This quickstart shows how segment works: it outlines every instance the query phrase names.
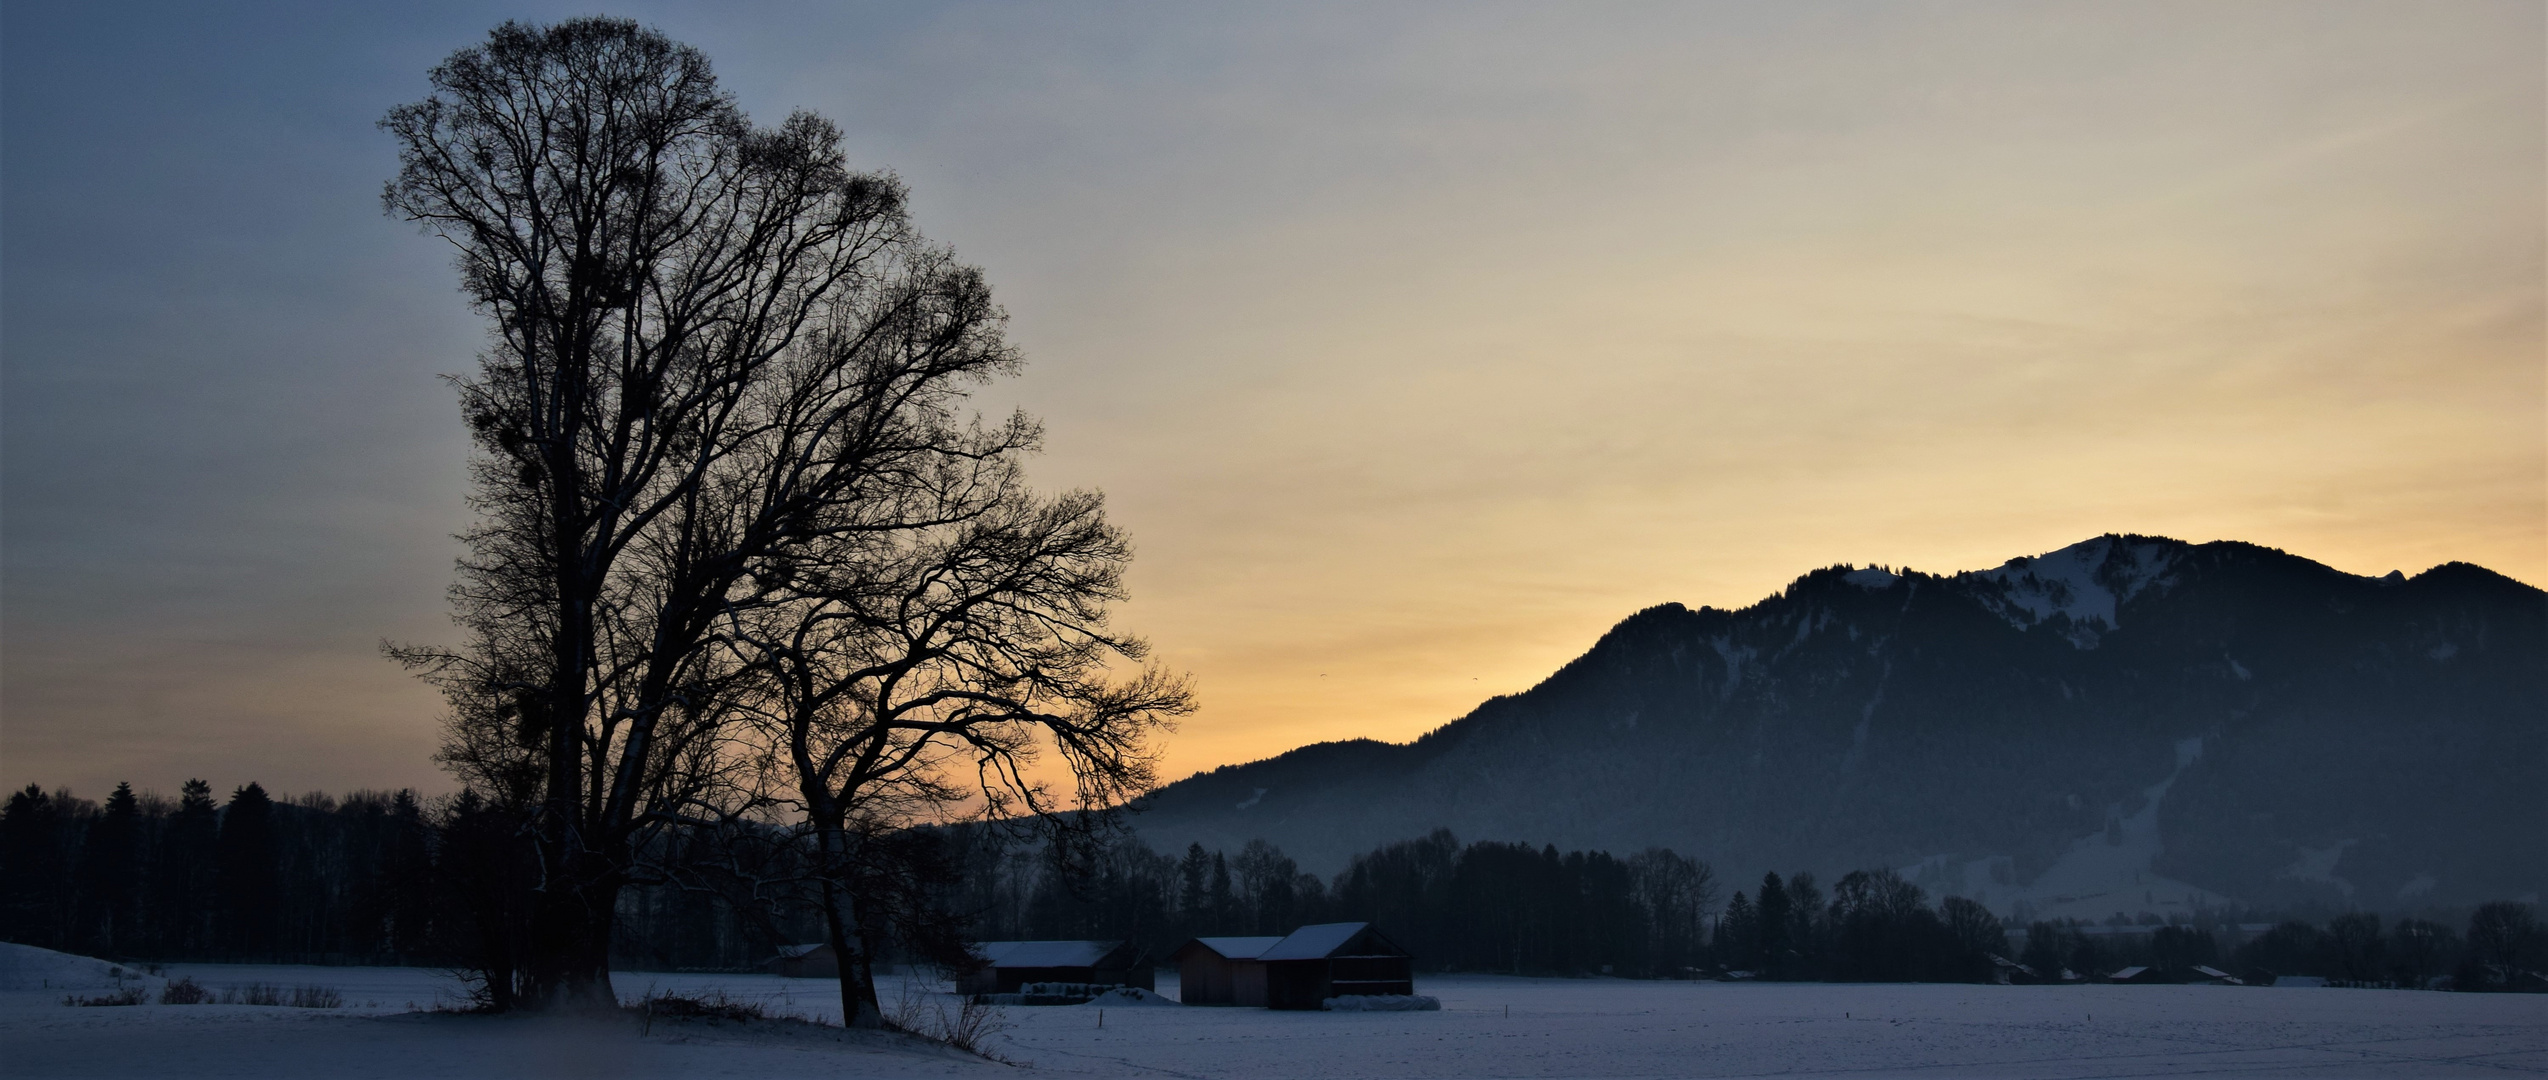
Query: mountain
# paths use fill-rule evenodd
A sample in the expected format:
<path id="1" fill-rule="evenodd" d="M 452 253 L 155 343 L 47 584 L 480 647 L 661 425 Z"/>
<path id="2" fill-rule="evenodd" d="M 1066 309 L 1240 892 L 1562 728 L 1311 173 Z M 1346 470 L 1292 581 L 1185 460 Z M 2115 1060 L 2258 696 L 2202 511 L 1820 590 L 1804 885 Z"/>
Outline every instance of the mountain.
<path id="1" fill-rule="evenodd" d="M 2360 577 L 2260 545 L 2110 535 L 1991 570 L 1945 575 L 1840 566 L 1805 574 L 1777 595 L 1737 611 L 1664 604 L 1626 618 L 1577 659 L 1528 692 L 1496 698 L 1410 744 L 1338 741 L 1192 776 L 1156 791 L 1135 826 L 1160 851 L 1272 841 L 1310 870 L 1332 874 L 1357 852 L 1448 826 L 1464 840 L 1513 840 L 1624 853 L 1659 845 L 1711 861 L 1738 888 L 1768 871 L 1900 868 L 1937 894 L 1961 894 L 2022 918 L 2181 911 L 2191 905 L 2320 903 L 2381 909 L 2533 896 L 2548 888 L 2548 593 L 2474 565 L 2452 562 L 2415 576 Z"/>

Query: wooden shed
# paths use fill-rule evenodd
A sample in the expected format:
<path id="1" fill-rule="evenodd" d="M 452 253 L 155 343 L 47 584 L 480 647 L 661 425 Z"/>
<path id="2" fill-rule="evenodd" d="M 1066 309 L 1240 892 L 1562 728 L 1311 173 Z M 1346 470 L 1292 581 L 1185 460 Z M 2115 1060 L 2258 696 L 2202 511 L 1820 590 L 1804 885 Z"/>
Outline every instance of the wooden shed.
<path id="1" fill-rule="evenodd" d="M 1364 922 L 1305 925 L 1258 955 L 1266 977 L 1266 1006 L 1277 1009 L 1319 1009 L 1327 998 L 1352 995 L 1412 995 L 1412 956 Z"/>
<path id="2" fill-rule="evenodd" d="M 834 952 L 828 943 L 780 945 L 775 956 L 763 962 L 763 966 L 770 968 L 777 975 L 794 978 L 839 978 L 839 967 Z"/>
<path id="3" fill-rule="evenodd" d="M 968 994 L 1016 993 L 1027 983 L 1064 983 L 1155 988 L 1155 974 L 1150 957 L 1130 941 L 1013 941 L 976 943 L 972 949 L 983 965 L 957 978 L 957 991 Z"/>
<path id="4" fill-rule="evenodd" d="M 1258 957 L 1285 938 L 1277 936 L 1253 937 L 1198 937 L 1181 946 L 1171 957 L 1180 972 L 1179 998 L 1188 1005 L 1232 1005 L 1262 1007 L 1267 1003 L 1265 967 Z"/>

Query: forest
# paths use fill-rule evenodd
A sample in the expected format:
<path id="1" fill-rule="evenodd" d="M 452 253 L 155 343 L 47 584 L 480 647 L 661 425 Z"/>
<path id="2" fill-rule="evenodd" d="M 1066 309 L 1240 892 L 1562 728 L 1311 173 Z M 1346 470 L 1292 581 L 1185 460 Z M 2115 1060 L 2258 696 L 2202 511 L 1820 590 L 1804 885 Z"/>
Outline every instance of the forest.
<path id="1" fill-rule="evenodd" d="M 1307 922 L 1370 920 L 1414 953 L 1423 970 L 1639 978 L 1733 977 L 1778 981 L 1998 981 L 2005 963 L 2093 978 L 2126 966 L 2216 966 L 2254 982 L 2295 974 L 2349 984 L 2531 990 L 2516 980 L 2548 965 L 2548 939 L 2528 903 L 2487 903 L 2459 919 L 2341 912 L 2320 919 L 2231 911 L 2196 920 L 2012 925 L 1960 896 L 1933 900 L 1890 870 L 1855 871 L 1824 887 L 1813 874 L 1774 875 L 1725 899 L 1709 864 L 1662 848 L 1625 856 L 1494 841 L 1463 844 L 1447 830 L 1366 851 L 1330 880 L 1303 871 L 1278 848 L 1255 840 L 1234 854 L 1195 846 L 1168 856 L 1121 832 L 1027 831 L 976 824 L 901 835 L 911 888 L 867 927 L 878 955 L 900 962 L 948 964 L 964 940 L 1132 939 L 1162 961 L 1189 936 L 1281 934 Z M 519 924 L 502 881 L 518 824 L 473 794 L 431 799 L 406 790 L 276 798 L 252 782 L 217 802 L 208 783 L 190 779 L 174 800 L 121 785 L 102 803 L 30 785 L 0 808 L 0 939 L 116 959 L 473 966 L 488 953 L 485 936 Z M 613 966 L 625 970 L 752 970 L 784 943 L 822 940 L 820 910 L 780 894 L 756 898 L 732 870 L 731 846 L 697 830 L 674 830 L 649 862 L 661 871 L 626 888 L 615 913 Z"/>

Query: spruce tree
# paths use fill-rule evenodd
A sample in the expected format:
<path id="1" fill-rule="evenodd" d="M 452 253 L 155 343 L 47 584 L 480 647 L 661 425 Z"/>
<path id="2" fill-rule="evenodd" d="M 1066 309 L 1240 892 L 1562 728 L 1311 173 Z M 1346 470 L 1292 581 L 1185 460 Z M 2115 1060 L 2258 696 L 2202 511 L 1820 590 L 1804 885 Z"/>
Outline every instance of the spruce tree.
<path id="1" fill-rule="evenodd" d="M 150 899 L 153 951 L 169 958 L 194 958 L 209 954 L 214 860 L 219 816 L 207 782 L 192 778 L 183 783 L 179 805 L 164 827 L 153 864 L 153 881 Z"/>
<path id="2" fill-rule="evenodd" d="M 1792 951 L 1793 909 L 1787 892 L 1779 876 L 1773 872 L 1765 875 L 1756 904 L 1758 909 L 1758 958 L 1754 966 L 1765 978 L 1784 979 L 1792 976 Z"/>
<path id="3" fill-rule="evenodd" d="M 1213 933 L 1223 933 L 1229 929 L 1237 915 L 1237 904 L 1228 863 L 1222 852 L 1215 850 L 1211 860 L 1211 874 L 1207 899 L 1210 916 L 1209 924 Z"/>
<path id="4" fill-rule="evenodd" d="M 1736 891 L 1717 925 L 1713 945 L 1720 964 L 1729 970 L 1757 971 L 1758 943 L 1758 912 L 1744 893 Z"/>
<path id="5" fill-rule="evenodd" d="M 413 790 L 402 789 L 395 794 L 389 811 L 391 835 L 381 865 L 381 891 L 387 895 L 389 923 L 383 951 L 403 961 L 431 951 L 434 913 L 431 831 Z"/>
<path id="6" fill-rule="evenodd" d="M 275 912 L 279 890 L 273 802 L 261 786 L 253 782 L 237 790 L 222 812 L 216 848 L 217 944 L 228 955 L 243 957 L 261 956 L 274 948 Z"/>
<path id="7" fill-rule="evenodd" d="M 122 955 L 138 948 L 138 888 L 140 877 L 139 845 L 142 822 L 138 800 L 128 783 L 119 783 L 81 847 L 79 877 L 80 945 L 99 955 Z"/>
<path id="8" fill-rule="evenodd" d="M 0 812 L 0 936 L 12 941 L 52 948 L 62 945 L 59 896 L 65 877 L 59 805 L 36 784 L 13 794 Z"/>
<path id="9" fill-rule="evenodd" d="M 1180 913 L 1189 931 L 1200 934 L 1204 929 L 1203 911 L 1206 900 L 1206 878 L 1211 860 L 1198 842 L 1192 842 L 1178 866 L 1180 888 L 1178 903 Z"/>

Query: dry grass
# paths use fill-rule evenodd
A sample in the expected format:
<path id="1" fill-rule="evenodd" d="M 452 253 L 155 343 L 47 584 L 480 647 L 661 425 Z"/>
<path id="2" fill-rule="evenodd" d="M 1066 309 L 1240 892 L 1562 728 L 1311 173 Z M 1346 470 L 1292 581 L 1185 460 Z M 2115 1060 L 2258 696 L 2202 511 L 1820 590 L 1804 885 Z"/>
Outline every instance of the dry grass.
<path id="1" fill-rule="evenodd" d="M 69 995 L 64 1000 L 64 1005 L 89 1007 L 110 1006 L 127 1006 L 143 1004 L 147 999 L 147 992 L 137 984 L 128 984 L 108 993 L 93 996 Z"/>
<path id="2" fill-rule="evenodd" d="M 957 995 L 957 1002 L 951 1009 L 948 996 L 924 991 L 915 982 L 905 981 L 898 1001 L 885 1018 L 893 1028 L 996 1062 L 1011 1063 L 991 1049 L 987 1043 L 994 1036 L 1013 1027 L 1001 1008 L 968 995 Z"/>
<path id="3" fill-rule="evenodd" d="M 643 1017 L 643 1031 L 650 1034 L 652 1024 L 658 1019 L 672 1020 L 685 1019 L 703 1020 L 714 1026 L 720 1023 L 747 1023 L 753 1021 L 774 1019 L 760 1001 L 732 999 L 718 991 L 695 997 L 664 992 L 651 993 L 629 1009 Z"/>

